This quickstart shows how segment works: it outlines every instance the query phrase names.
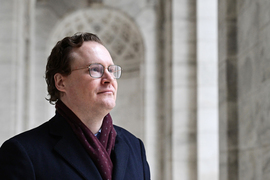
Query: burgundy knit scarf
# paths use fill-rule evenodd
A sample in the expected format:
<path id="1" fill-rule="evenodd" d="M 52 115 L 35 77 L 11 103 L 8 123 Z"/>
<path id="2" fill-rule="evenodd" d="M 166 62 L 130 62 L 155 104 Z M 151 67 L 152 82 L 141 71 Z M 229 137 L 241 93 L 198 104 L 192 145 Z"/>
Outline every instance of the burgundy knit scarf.
<path id="1" fill-rule="evenodd" d="M 114 147 L 116 135 L 116 131 L 113 127 L 112 120 L 110 114 L 108 114 L 104 117 L 101 129 L 101 133 L 99 139 L 90 131 L 87 127 L 62 101 L 58 100 L 56 104 L 56 108 L 57 112 L 61 114 L 68 122 L 81 143 L 82 143 L 87 152 L 97 167 L 101 175 L 104 180 L 112 180 L 113 163 L 110 158 L 111 151 Z"/>

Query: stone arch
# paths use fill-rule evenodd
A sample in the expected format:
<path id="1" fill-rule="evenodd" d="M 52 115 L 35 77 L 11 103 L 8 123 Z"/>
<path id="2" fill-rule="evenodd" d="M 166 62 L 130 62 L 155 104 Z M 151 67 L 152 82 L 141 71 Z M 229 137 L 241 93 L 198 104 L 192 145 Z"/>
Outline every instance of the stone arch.
<path id="1" fill-rule="evenodd" d="M 56 42 L 66 36 L 70 36 L 77 32 L 91 32 L 97 34 L 111 54 L 115 64 L 122 66 L 123 71 L 122 76 L 118 81 L 119 86 L 118 93 L 117 105 L 111 113 L 115 124 L 122 126 L 133 132 L 136 135 L 143 139 L 144 133 L 143 96 L 143 84 L 142 71 L 141 67 L 144 62 L 144 49 L 142 36 L 137 26 L 133 20 L 121 11 L 106 6 L 102 6 L 92 6 L 88 8 L 75 11 L 62 19 L 53 30 L 47 46 L 50 50 L 54 46 Z"/>

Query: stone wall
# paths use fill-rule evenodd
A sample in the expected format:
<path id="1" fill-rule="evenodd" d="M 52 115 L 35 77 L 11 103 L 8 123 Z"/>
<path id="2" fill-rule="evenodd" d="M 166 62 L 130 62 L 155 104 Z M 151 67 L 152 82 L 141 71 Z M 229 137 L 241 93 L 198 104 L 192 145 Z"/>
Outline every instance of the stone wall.
<path id="1" fill-rule="evenodd" d="M 220 172 L 220 180 L 253 180 L 251 179 L 261 180 L 270 179 L 270 132 L 270 123 L 269 119 L 270 113 L 270 56 L 269 52 L 270 44 L 270 21 L 269 14 L 270 2 L 257 0 L 253 1 L 246 1 L 222 0 L 219 4 L 219 71 L 220 93 L 219 97 L 220 111 Z"/>

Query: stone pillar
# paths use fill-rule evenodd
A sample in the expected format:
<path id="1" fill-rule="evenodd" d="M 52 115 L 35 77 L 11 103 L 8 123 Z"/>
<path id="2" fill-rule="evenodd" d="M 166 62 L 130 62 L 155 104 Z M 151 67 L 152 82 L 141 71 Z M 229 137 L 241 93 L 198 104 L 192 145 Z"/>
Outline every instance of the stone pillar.
<path id="1" fill-rule="evenodd" d="M 172 2 L 170 1 L 159 0 L 159 5 L 157 10 L 158 14 L 157 35 L 159 37 L 158 41 L 157 60 L 157 64 L 158 78 L 159 88 L 157 88 L 157 94 L 159 98 L 158 109 L 159 109 L 158 113 L 159 123 L 158 127 L 159 131 L 158 135 L 159 143 L 159 157 L 160 155 L 159 164 L 160 164 L 158 172 L 159 172 L 159 180 L 167 179 L 168 180 L 172 180 L 172 13 Z"/>
<path id="2" fill-rule="evenodd" d="M 172 3 L 172 179 L 175 180 L 180 179 L 197 180 L 197 104 L 197 100 L 196 61 L 196 0 L 173 0 Z"/>
<path id="3" fill-rule="evenodd" d="M 31 9 L 31 5 L 35 2 L 32 0 L 9 0 L 11 1 L 1 0 L 0 2 L 1 6 L 0 7 L 1 19 L 0 23 L 1 28 L 0 41 L 1 48 L 0 55 L 0 70 L 2 77 L 0 88 L 1 87 L 0 91 L 2 96 L 0 112 L 1 110 L 1 123 L 6 125 L 1 126 L 0 135 L 0 144 L 8 138 L 26 129 L 27 128 L 28 114 L 28 102 L 30 94 L 29 86 L 30 84 L 29 79 L 30 67 L 29 56 L 31 40 L 29 34 L 32 23 L 31 18 L 33 15 Z"/>
<path id="4" fill-rule="evenodd" d="M 219 164 L 218 157 L 219 153 L 218 130 L 218 54 L 217 37 L 218 33 L 217 22 L 217 0 L 197 0 L 197 70 L 198 108 L 198 113 L 197 117 L 198 121 L 198 136 L 198 180 L 218 180 Z"/>
<path id="5" fill-rule="evenodd" d="M 237 69 L 238 62 L 237 53 L 238 53 L 237 44 L 237 1 L 233 0 L 224 0 L 219 2 L 219 124 L 220 122 L 219 129 L 220 153 L 220 180 L 238 180 L 239 173 L 238 158 L 239 153 L 238 150 L 238 141 L 239 137 L 238 132 L 238 121 L 239 123 L 238 115 L 238 111 L 237 82 L 238 84 Z"/>

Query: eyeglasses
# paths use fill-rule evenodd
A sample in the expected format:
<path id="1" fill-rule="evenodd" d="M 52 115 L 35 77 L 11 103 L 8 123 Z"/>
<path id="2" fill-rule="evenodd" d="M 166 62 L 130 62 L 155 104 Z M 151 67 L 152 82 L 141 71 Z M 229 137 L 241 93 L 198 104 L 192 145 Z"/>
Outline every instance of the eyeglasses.
<path id="1" fill-rule="evenodd" d="M 98 63 L 93 63 L 86 67 L 74 69 L 72 71 L 88 68 L 89 69 L 89 73 L 91 77 L 96 78 L 101 78 L 103 76 L 105 69 L 103 65 Z M 113 78 L 117 79 L 121 77 L 121 67 L 117 65 L 109 65 L 111 66 L 107 66 L 109 67 L 107 68 L 110 73 L 113 77 Z"/>

